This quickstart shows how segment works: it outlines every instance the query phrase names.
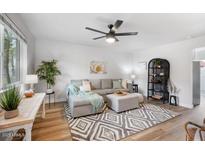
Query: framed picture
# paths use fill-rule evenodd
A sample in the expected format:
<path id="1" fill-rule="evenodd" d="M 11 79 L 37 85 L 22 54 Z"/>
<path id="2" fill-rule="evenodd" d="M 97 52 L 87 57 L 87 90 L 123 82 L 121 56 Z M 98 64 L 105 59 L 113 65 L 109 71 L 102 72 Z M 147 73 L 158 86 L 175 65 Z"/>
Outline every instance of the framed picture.
<path id="1" fill-rule="evenodd" d="M 105 62 L 99 61 L 91 61 L 90 64 L 90 73 L 93 74 L 103 74 L 107 73 L 106 70 L 105 66 Z"/>

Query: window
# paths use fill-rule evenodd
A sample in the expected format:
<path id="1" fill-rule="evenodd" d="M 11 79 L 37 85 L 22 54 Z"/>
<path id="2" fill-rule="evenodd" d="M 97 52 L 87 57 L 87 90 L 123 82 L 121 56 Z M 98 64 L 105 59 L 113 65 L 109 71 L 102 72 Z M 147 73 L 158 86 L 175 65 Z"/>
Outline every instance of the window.
<path id="1" fill-rule="evenodd" d="M 23 54 L 22 50 L 24 50 L 24 47 L 21 45 L 26 43 L 22 43 L 23 41 L 12 29 L 3 22 L 0 19 L 0 90 L 7 88 L 7 87 L 15 84 L 19 84 L 22 80 L 22 70 L 19 70 L 23 67 L 21 67 L 23 58 L 22 56 Z"/>
<path id="2" fill-rule="evenodd" d="M 4 44 L 2 57 L 3 62 L 2 75 L 2 86 L 5 87 L 10 84 L 15 83 L 20 81 L 20 45 L 19 41 L 20 42 L 11 31 L 5 28 L 4 27 L 3 44 Z"/>

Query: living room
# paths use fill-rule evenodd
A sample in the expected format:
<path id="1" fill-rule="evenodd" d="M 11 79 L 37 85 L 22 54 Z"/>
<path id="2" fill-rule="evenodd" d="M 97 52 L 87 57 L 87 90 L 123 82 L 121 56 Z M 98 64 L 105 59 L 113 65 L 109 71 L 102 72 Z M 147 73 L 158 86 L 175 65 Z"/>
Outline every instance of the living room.
<path id="1" fill-rule="evenodd" d="M 204 97 L 202 93 L 203 81 L 200 72 L 203 66 L 205 51 L 205 13 L 199 13 L 9 13 L 1 12 L 0 17 L 0 50 L 1 56 L 0 73 L 0 140 L 5 141 L 194 141 L 205 140 L 204 102 Z"/>
<path id="2" fill-rule="evenodd" d="M 181 91 L 179 93 L 181 101 L 179 102 L 181 106 L 192 108 L 191 75 L 191 63 L 193 51 L 196 48 L 203 47 L 204 38 L 203 34 L 195 36 L 187 36 L 187 32 L 183 32 L 174 38 L 179 40 L 172 40 L 170 35 L 166 42 L 161 45 L 157 45 L 161 41 L 156 42 L 152 47 L 146 47 L 149 49 L 144 49 L 143 44 L 146 44 L 141 39 L 147 35 L 144 31 L 137 28 L 132 28 L 131 31 L 141 31 L 137 36 L 125 37 L 119 37 L 123 41 L 112 44 L 108 44 L 103 40 L 94 41 L 91 39 L 99 34 L 85 30 L 85 26 L 104 27 L 101 29 L 108 29 L 106 24 L 99 20 L 103 25 L 91 23 L 101 17 L 109 19 L 113 24 L 118 19 L 122 18 L 124 19 L 129 17 L 136 18 L 143 17 L 151 23 L 150 18 L 154 18 L 157 23 L 165 18 L 172 18 L 174 23 L 175 20 L 184 20 L 184 23 L 181 22 L 175 30 L 171 25 L 171 32 L 169 27 L 162 32 L 161 28 L 155 30 L 155 33 L 166 33 L 170 34 L 184 24 L 197 23 L 204 18 L 203 14 L 192 15 L 186 14 L 179 15 L 177 14 L 139 14 L 141 15 L 133 14 L 114 14 L 113 18 L 111 14 L 89 14 L 85 15 L 81 14 L 25 14 L 19 15 L 13 14 L 8 14 L 12 17 L 17 19 L 17 23 L 23 19 L 18 19 L 21 15 L 24 20 L 23 25 L 30 24 L 25 27 L 31 27 L 31 30 L 28 30 L 27 38 L 30 39 L 28 43 L 28 74 L 35 72 L 41 62 L 41 61 L 55 59 L 58 61 L 58 65 L 62 73 L 57 79 L 56 84 L 54 88 L 57 92 L 56 96 L 57 101 L 66 101 L 65 88 L 66 84 L 72 79 L 108 78 L 114 78 L 131 79 L 130 76 L 132 73 L 136 74 L 136 79 L 139 85 L 141 91 L 146 95 L 147 73 L 143 70 L 139 71 L 140 62 L 148 62 L 153 58 L 163 58 L 168 60 L 171 64 L 170 71 L 170 77 Z M 106 62 L 106 74 L 100 74 L 96 75 L 89 72 L 89 65 L 92 60 Z M 67 18 L 74 18 L 78 19 L 76 23 L 72 24 L 76 27 L 72 28 L 71 22 L 66 23 L 64 20 Z M 74 36 L 78 30 L 82 35 L 79 39 L 83 39 L 82 43 L 77 43 L 73 40 L 79 38 Z M 46 89 L 45 81 L 36 85 L 37 90 L 41 89 L 44 92 Z M 130 25 L 135 23 L 127 20 L 122 27 L 122 31 Z M 78 23 L 82 18 L 91 19 L 82 25 Z M 49 22 L 50 18 L 58 19 L 61 26 L 54 24 L 55 20 Z M 70 25 L 70 29 L 66 30 L 67 35 L 59 30 L 64 29 Z M 139 49 L 135 49 L 135 45 L 140 46 L 143 50 Z M 179 73 L 183 70 L 184 76 Z M 48 30 L 49 25 L 56 25 L 49 28 Z M 158 36 L 148 36 L 151 37 L 157 37 L 162 38 Z M 152 25 L 153 26 L 157 27 L 160 25 Z M 148 55 L 147 50 L 151 51 Z M 79 25 L 79 28 L 78 28 L 74 25 Z M 185 22 L 188 17 L 189 21 Z M 164 21 L 165 24 L 168 21 Z M 56 30 L 52 32 L 54 28 Z M 181 60 L 183 56 L 183 61 Z"/>

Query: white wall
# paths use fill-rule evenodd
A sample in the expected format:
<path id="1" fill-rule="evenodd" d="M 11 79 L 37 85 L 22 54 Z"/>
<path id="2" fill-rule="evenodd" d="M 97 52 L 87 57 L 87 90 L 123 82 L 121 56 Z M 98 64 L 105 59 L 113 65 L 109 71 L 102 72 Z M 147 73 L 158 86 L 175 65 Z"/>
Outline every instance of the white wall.
<path id="1" fill-rule="evenodd" d="M 142 71 L 140 72 L 136 67 L 138 61 L 146 61 L 147 63 L 153 58 L 162 58 L 167 59 L 170 63 L 170 76 L 172 80 L 175 84 L 180 90 L 179 95 L 179 105 L 191 108 L 193 107 L 192 96 L 192 53 L 193 49 L 204 46 L 205 44 L 205 37 L 201 37 L 199 38 L 198 38 L 187 40 L 180 42 L 169 44 L 138 52 L 135 53 L 134 58 L 134 62 L 135 68 L 137 75 L 137 81 L 139 84 L 139 89 L 145 94 L 143 95 L 147 95 L 147 69 L 146 71 Z"/>
<path id="2" fill-rule="evenodd" d="M 102 78 L 128 78 L 132 70 L 132 54 L 127 53 L 123 53 L 113 52 L 108 50 L 95 47 L 91 47 L 79 45 L 72 44 L 65 42 L 45 40 L 37 40 L 35 48 L 35 66 L 36 70 L 42 60 L 50 60 L 54 59 L 58 60 L 58 65 L 62 73 L 62 75 L 57 78 L 56 84 L 54 88 L 57 94 L 57 101 L 63 101 L 66 99 L 65 92 L 65 88 L 71 79 L 79 79 Z M 95 75 L 97 74 L 90 74 L 89 69 L 89 65 L 91 60 L 100 61 L 104 61 L 106 64 L 107 74 Z M 40 91 L 45 91 L 46 87 L 45 82 L 40 82 L 36 88 Z"/>
<path id="3" fill-rule="evenodd" d="M 18 15 L 20 14 L 12 13 L 8 14 L 10 13 L 6 14 L 13 20 L 18 27 L 23 33 L 25 36 L 27 40 L 27 48 L 28 46 L 27 53 L 27 72 L 29 73 L 33 73 L 34 71 L 34 51 L 35 43 L 35 39 L 28 29 L 23 22 L 20 16 Z"/>

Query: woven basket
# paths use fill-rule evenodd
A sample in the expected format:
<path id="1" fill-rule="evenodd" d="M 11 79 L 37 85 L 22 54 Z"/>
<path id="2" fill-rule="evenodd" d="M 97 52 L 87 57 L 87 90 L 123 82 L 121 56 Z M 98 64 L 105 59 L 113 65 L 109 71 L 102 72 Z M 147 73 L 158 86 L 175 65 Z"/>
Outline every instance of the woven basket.
<path id="1" fill-rule="evenodd" d="M 9 111 L 5 111 L 4 115 L 5 119 L 10 119 L 18 116 L 19 112 L 19 110 L 17 109 L 15 110 Z"/>

